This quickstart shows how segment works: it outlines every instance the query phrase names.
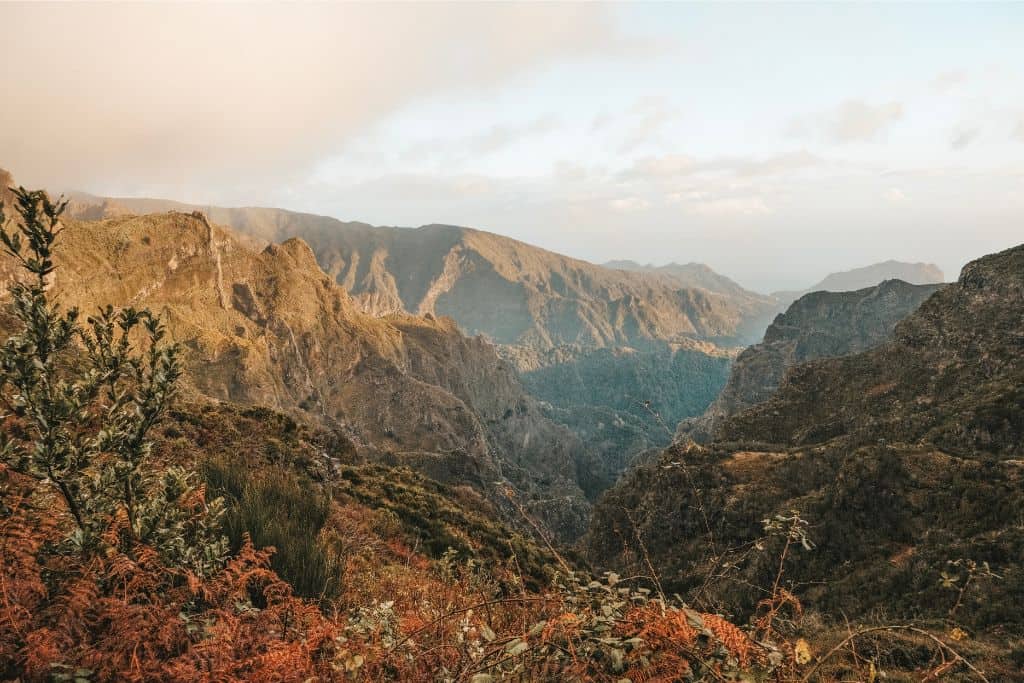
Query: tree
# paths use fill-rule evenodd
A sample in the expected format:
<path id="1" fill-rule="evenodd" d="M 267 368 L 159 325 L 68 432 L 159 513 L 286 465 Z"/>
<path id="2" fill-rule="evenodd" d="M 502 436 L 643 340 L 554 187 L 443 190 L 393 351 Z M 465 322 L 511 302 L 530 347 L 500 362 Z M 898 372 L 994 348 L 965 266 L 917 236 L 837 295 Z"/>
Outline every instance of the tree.
<path id="1" fill-rule="evenodd" d="M 205 575 L 221 564 L 227 547 L 219 531 L 221 501 L 204 502 L 193 475 L 175 466 L 159 472 L 150 462 L 151 443 L 146 436 L 172 400 L 181 371 L 178 345 L 164 343 L 166 331 L 159 318 L 145 309 L 102 307 L 81 326 L 77 308 L 63 310 L 49 292 L 54 272 L 53 249 L 60 232 L 66 201 L 53 202 L 44 191 L 29 191 L 22 187 L 13 190 L 17 218 L 9 221 L 0 202 L 0 241 L 5 252 L 19 263 L 25 276 L 10 286 L 13 313 L 19 327 L 0 348 L 0 423 L 0 462 L 55 493 L 72 521 L 61 551 L 88 554 L 107 551 L 112 543 L 126 549 L 141 543 L 155 548 L 169 565 Z"/>

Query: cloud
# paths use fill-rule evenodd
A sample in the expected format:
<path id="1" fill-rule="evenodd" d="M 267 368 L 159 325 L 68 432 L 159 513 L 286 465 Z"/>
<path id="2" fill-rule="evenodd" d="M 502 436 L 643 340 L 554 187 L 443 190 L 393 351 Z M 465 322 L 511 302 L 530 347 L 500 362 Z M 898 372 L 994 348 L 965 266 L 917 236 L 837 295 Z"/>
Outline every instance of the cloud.
<path id="1" fill-rule="evenodd" d="M 770 176 L 787 173 L 825 164 L 825 160 L 804 150 L 761 158 L 725 157 L 700 161 L 686 155 L 673 154 L 639 159 L 628 169 L 621 174 L 624 179 L 639 180 L 652 180 L 704 174 L 730 174 L 740 177 Z"/>
<path id="2" fill-rule="evenodd" d="M 641 210 L 649 207 L 649 202 L 639 197 L 625 197 L 611 200 L 608 204 L 610 208 L 616 211 L 625 212 Z"/>
<path id="3" fill-rule="evenodd" d="M 801 116 L 791 119 L 784 131 L 789 137 L 805 137 L 821 135 L 835 142 L 871 141 L 879 138 L 886 128 L 903 118 L 904 112 L 903 105 L 899 102 L 872 104 L 859 100 L 851 99 L 843 102 L 831 110 L 808 116 Z"/>
<path id="4" fill-rule="evenodd" d="M 763 216 L 774 212 L 761 197 L 730 197 L 716 198 L 699 201 L 689 205 L 689 212 L 704 216 Z"/>
<path id="5" fill-rule="evenodd" d="M 980 129 L 972 127 L 958 127 L 953 133 L 950 142 L 950 146 L 954 149 L 959 150 L 965 148 L 977 139 L 980 133 Z"/>
<path id="6" fill-rule="evenodd" d="M 964 71 L 956 70 L 942 72 L 933 80 L 931 84 L 934 89 L 943 94 L 950 92 L 968 81 L 968 76 Z"/>
<path id="7" fill-rule="evenodd" d="M 657 97 L 648 97 L 640 100 L 633 106 L 629 113 L 630 127 L 619 149 L 619 153 L 627 153 L 639 147 L 652 142 L 656 142 L 665 128 L 681 116 L 680 110 L 663 98 Z"/>
<path id="8" fill-rule="evenodd" d="M 563 124 L 557 116 L 549 115 L 518 124 L 497 124 L 478 134 L 452 139 L 434 138 L 413 143 L 399 155 L 402 161 L 420 161 L 426 159 L 444 159 L 450 161 L 471 161 L 515 145 L 530 138 L 544 135 L 558 129 Z M 374 138 L 374 147 L 382 142 Z"/>
<path id="9" fill-rule="evenodd" d="M 561 122 L 557 117 L 548 115 L 519 125 L 495 125 L 484 134 L 474 137 L 469 144 L 471 151 L 477 154 L 487 154 L 514 144 L 523 139 L 548 133 L 558 128 Z"/>
<path id="10" fill-rule="evenodd" d="M 478 93 L 556 61 L 615 52 L 621 45 L 606 7 L 587 5 L 524 5 L 200 4 L 2 5 L 0 12 L 5 35 L 0 44 L 0 81 L 4 86 L 5 107 L 0 108 L 0 162 L 28 182 L 65 186 L 94 186 L 98 179 L 127 190 L 134 184 L 168 190 L 224 185 L 244 190 L 295 180 L 369 126 L 422 97 L 462 90 Z M 500 146 L 516 132 L 497 130 L 481 146 Z"/>
<path id="11" fill-rule="evenodd" d="M 841 142 L 870 140 L 875 139 L 891 124 L 903 118 L 903 107 L 898 101 L 877 105 L 872 105 L 859 100 L 848 100 L 840 105 L 834 115 L 828 130 L 834 139 Z"/>
<path id="12" fill-rule="evenodd" d="M 898 203 L 906 201 L 907 197 L 903 190 L 893 187 L 885 191 L 884 197 L 888 202 Z"/>

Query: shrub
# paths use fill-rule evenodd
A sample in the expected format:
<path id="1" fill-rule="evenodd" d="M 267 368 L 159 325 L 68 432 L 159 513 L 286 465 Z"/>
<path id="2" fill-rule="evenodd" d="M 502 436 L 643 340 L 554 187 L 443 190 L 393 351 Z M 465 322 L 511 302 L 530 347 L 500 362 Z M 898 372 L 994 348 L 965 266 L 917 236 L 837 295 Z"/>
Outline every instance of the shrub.
<path id="1" fill-rule="evenodd" d="M 314 482 L 280 466 L 264 466 L 256 470 L 245 463 L 224 458 L 210 459 L 202 464 L 202 474 L 211 492 L 226 499 L 227 508 L 223 523 L 234 553 L 240 549 L 248 536 L 257 547 L 272 547 L 271 566 L 300 596 L 322 600 L 336 597 L 341 591 L 344 567 L 342 559 L 327 549 L 321 539 L 322 532 L 330 514 L 331 500 Z"/>

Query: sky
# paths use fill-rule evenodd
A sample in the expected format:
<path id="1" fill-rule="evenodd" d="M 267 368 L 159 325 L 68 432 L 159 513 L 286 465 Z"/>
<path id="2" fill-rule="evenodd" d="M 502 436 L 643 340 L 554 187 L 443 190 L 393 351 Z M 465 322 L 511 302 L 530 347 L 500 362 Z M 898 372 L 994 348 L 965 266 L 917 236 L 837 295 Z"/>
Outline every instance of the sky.
<path id="1" fill-rule="evenodd" d="M 780 4 L 694 4 L 188 4 L 0 4 L 0 163 L 22 184 L 116 196 L 147 196 L 226 206 L 274 206 L 384 225 L 458 224 L 489 230 L 586 260 L 632 259 L 642 263 L 702 262 L 758 291 L 808 287 L 828 273 L 892 259 L 938 263 L 950 280 L 971 259 L 1024 241 L 1024 3 Z"/>

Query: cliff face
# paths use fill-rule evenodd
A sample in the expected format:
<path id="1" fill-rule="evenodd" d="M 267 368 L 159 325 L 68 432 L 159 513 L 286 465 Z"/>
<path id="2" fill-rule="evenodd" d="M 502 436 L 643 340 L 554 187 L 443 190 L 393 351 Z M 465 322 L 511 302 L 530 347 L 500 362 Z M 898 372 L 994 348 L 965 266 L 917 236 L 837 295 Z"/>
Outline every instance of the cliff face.
<path id="1" fill-rule="evenodd" d="M 779 539 L 766 539 L 762 520 L 799 511 L 817 548 L 797 552 L 786 564 L 783 584 L 810 607 L 855 618 L 883 610 L 888 617 L 951 617 L 973 628 L 997 627 L 1024 633 L 1024 620 L 1016 608 L 1024 598 L 1024 533 L 1018 519 L 1024 496 L 1024 245 L 977 260 L 965 267 L 958 282 L 939 289 L 896 327 L 890 340 L 862 353 L 795 364 L 773 397 L 723 421 L 711 445 L 675 444 L 651 463 L 631 471 L 598 502 L 587 539 L 588 555 L 599 565 L 625 572 L 642 570 L 645 553 L 669 590 L 677 590 L 701 602 L 755 607 L 750 586 L 770 586 L 778 570 Z M 966 560 L 988 564 L 999 577 L 964 591 L 962 604 L 940 574 L 962 572 Z M 770 338 L 786 338 L 785 325 Z"/>
<path id="2" fill-rule="evenodd" d="M 942 285 L 912 285 L 899 280 L 888 280 L 875 286 L 852 292 L 817 291 L 803 296 L 795 302 L 768 327 L 762 343 L 749 347 L 741 353 L 731 367 L 729 378 L 722 391 L 701 417 L 682 421 L 677 431 L 677 438 L 687 436 L 701 443 L 713 438 L 724 420 L 770 398 L 778 389 L 788 367 L 815 359 L 842 356 L 870 349 L 888 340 L 897 323 L 918 308 L 922 302 L 938 290 Z"/>
<path id="3" fill-rule="evenodd" d="M 493 495 L 501 481 L 519 490 L 522 504 L 535 510 L 560 536 L 578 534 L 588 506 L 582 488 L 594 489 L 587 476 L 592 469 L 578 441 L 568 430 L 545 419 L 536 401 L 523 392 L 514 372 L 485 340 L 464 337 L 451 320 L 397 315 L 378 319 L 362 313 L 342 288 L 320 270 L 311 248 L 297 238 L 257 251 L 227 229 L 208 223 L 202 215 L 172 213 L 87 222 L 69 221 L 59 241 L 55 290 L 64 305 L 78 305 L 85 313 L 102 303 L 148 307 L 164 316 L 173 339 L 184 345 L 187 367 L 186 390 L 193 395 L 296 413 L 346 431 L 365 458 L 411 465 L 444 482 L 470 484 Z M 5 259 L 1 265 L 3 278 L 10 278 L 14 265 Z"/>

